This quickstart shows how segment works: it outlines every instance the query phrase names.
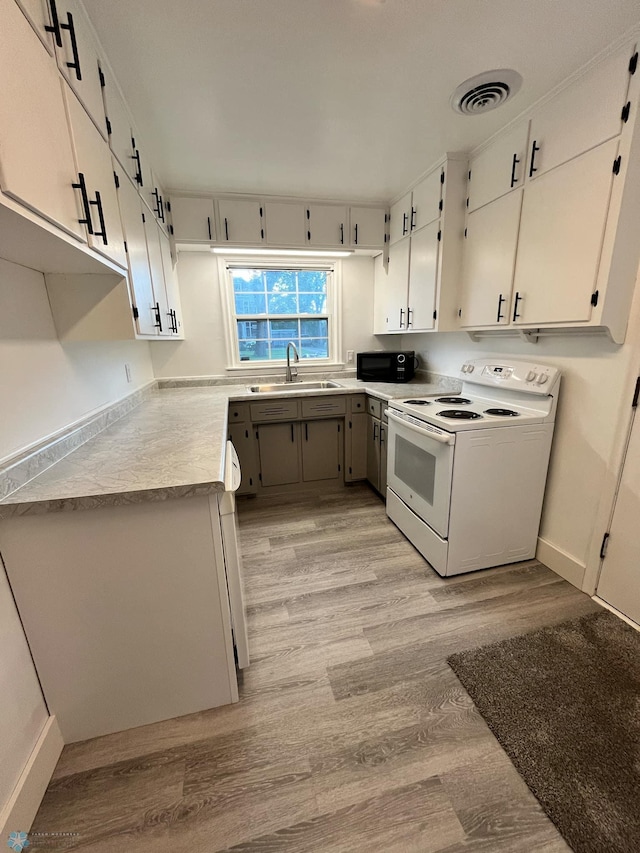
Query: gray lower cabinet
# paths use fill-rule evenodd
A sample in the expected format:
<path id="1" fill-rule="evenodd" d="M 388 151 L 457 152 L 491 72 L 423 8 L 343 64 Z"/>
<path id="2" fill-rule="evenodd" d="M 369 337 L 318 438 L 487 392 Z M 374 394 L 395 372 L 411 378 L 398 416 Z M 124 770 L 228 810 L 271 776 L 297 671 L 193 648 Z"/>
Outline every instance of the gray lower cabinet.
<path id="1" fill-rule="evenodd" d="M 367 451 L 368 423 L 369 415 L 364 411 L 352 411 L 348 419 L 346 427 L 346 461 L 345 480 L 349 482 L 367 479 Z"/>
<path id="2" fill-rule="evenodd" d="M 302 432 L 302 482 L 328 481 L 332 480 L 338 482 L 343 479 L 342 460 L 344 455 L 343 440 L 343 421 L 336 419 L 324 419 L 304 422 L 300 425 Z"/>
<path id="3" fill-rule="evenodd" d="M 301 466 L 300 461 L 300 436 L 299 423 L 270 423 L 259 425 L 256 429 L 260 469 L 260 482 L 263 487 L 280 486 L 294 484 L 300 481 Z"/>
<path id="4" fill-rule="evenodd" d="M 253 429 L 250 423 L 229 424 L 228 436 L 235 448 L 239 459 L 242 477 L 240 487 L 236 494 L 255 494 L 258 483 L 258 468 L 256 452 L 256 444 Z"/>
<path id="5" fill-rule="evenodd" d="M 366 463 L 367 479 L 376 490 L 380 491 L 380 429 L 381 423 L 379 419 L 367 413 L 367 440 Z"/>

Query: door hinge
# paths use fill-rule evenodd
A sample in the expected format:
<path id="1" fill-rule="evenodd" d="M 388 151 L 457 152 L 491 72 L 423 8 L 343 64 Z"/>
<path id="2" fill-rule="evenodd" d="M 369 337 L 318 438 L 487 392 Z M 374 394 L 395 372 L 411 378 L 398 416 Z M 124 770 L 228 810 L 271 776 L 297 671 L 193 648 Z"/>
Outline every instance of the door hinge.
<path id="1" fill-rule="evenodd" d="M 169 225 L 169 232 L 172 236 L 174 234 L 174 230 L 173 225 Z"/>
<path id="2" fill-rule="evenodd" d="M 112 126 L 110 121 L 108 117 L 105 117 L 106 126 L 107 132 L 109 136 L 112 135 Z"/>
<path id="3" fill-rule="evenodd" d="M 629 74 L 634 75 L 637 68 L 638 62 L 638 52 L 636 51 L 630 60 L 629 65 Z"/>
<path id="4" fill-rule="evenodd" d="M 341 425 L 342 424 L 338 423 L 337 428 L 338 433 L 342 432 L 341 431 Z"/>
<path id="5" fill-rule="evenodd" d="M 264 229 L 261 229 L 261 239 L 264 239 Z"/>
<path id="6" fill-rule="evenodd" d="M 143 213 L 141 213 L 142 218 L 142 222 L 145 223 L 146 221 L 145 214 Z"/>
<path id="7" fill-rule="evenodd" d="M 342 465 L 338 464 L 338 472 L 342 471 L 341 470 L 341 466 Z"/>
<path id="8" fill-rule="evenodd" d="M 262 476 L 261 471 L 258 476 L 260 482 L 262 482 Z"/>
<path id="9" fill-rule="evenodd" d="M 132 307 L 132 311 L 134 320 L 137 320 L 139 317 L 139 313 L 137 308 L 134 304 Z"/>
<path id="10" fill-rule="evenodd" d="M 606 553 L 608 542 L 610 536 L 610 532 L 606 532 L 603 537 L 599 556 L 601 560 L 606 557 Z"/>
<path id="11" fill-rule="evenodd" d="M 591 296 L 590 304 L 594 307 L 598 305 L 599 292 L 597 289 Z"/>
<path id="12" fill-rule="evenodd" d="M 349 470 L 349 474 L 352 474 L 352 467 L 350 466 L 348 470 Z"/>
<path id="13" fill-rule="evenodd" d="M 171 212 L 171 205 L 170 201 L 166 201 L 165 204 L 166 210 L 169 212 Z"/>
<path id="14" fill-rule="evenodd" d="M 438 241 L 441 241 L 442 233 L 439 229 L 437 237 Z"/>
<path id="15" fill-rule="evenodd" d="M 249 485 L 253 485 L 253 479 L 251 476 L 249 479 Z"/>
<path id="16" fill-rule="evenodd" d="M 640 396 L 640 376 L 636 379 L 636 383 L 632 403 L 632 408 L 637 408 Z"/>
<path id="17" fill-rule="evenodd" d="M 99 67 L 98 71 L 99 75 L 100 86 L 103 88 L 107 85 L 105 79 L 104 74 L 101 68 Z"/>
<path id="18" fill-rule="evenodd" d="M 433 315 L 433 319 L 436 320 L 437 318 L 437 311 L 434 310 Z"/>
<path id="19" fill-rule="evenodd" d="M 629 100 L 623 108 L 621 114 L 621 119 L 624 124 L 628 121 L 630 113 L 630 109 L 631 105 Z"/>
<path id="20" fill-rule="evenodd" d="M 444 169 L 441 173 L 440 180 L 441 184 L 444 184 L 445 180 L 445 174 Z"/>
<path id="21" fill-rule="evenodd" d="M 621 165 L 621 157 L 620 155 L 614 160 L 613 165 L 613 174 L 618 175 L 620 171 Z"/>
<path id="22" fill-rule="evenodd" d="M 124 242 L 123 240 L 124 249 L 127 254 L 128 252 L 128 247 L 126 239 Z"/>
<path id="23" fill-rule="evenodd" d="M 470 169 L 468 172 L 468 180 L 472 179 L 471 178 L 472 173 Z"/>
<path id="24" fill-rule="evenodd" d="M 259 214 L 262 219 L 263 216 L 263 207 L 261 206 L 259 210 Z"/>
<path id="25" fill-rule="evenodd" d="M 464 231 L 464 237 L 466 240 L 467 236 L 467 228 L 465 228 Z"/>
<path id="26" fill-rule="evenodd" d="M 119 189 L 120 185 L 119 177 L 117 173 L 114 170 L 113 174 L 114 178 L 114 181 L 116 189 Z"/>
<path id="27" fill-rule="evenodd" d="M 441 199 L 438 206 L 439 211 L 442 211 L 443 209 L 443 200 Z M 468 204 L 468 199 L 467 201 L 467 206 Z"/>
<path id="28" fill-rule="evenodd" d="M 352 422 L 350 421 L 348 422 L 349 426 L 349 429 L 352 429 Z"/>

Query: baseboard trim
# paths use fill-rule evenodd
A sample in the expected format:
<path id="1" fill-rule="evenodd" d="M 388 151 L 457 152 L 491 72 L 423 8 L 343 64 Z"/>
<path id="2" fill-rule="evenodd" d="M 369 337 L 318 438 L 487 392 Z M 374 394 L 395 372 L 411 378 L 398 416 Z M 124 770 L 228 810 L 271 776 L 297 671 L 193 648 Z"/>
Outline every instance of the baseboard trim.
<path id="1" fill-rule="evenodd" d="M 640 633 L 640 625 L 632 620 L 623 613 L 596 595 L 592 596 L 593 601 L 614 614 L 631 627 Z"/>
<path id="2" fill-rule="evenodd" d="M 582 590 L 586 566 L 561 549 L 547 541 L 539 537 L 537 547 L 536 558 L 542 563 L 573 585 Z"/>
<path id="3" fill-rule="evenodd" d="M 22 772 L 11 797 L 0 813 L 0 838 L 4 839 L 10 832 L 19 831 L 27 832 L 31 827 L 64 745 L 64 741 L 55 716 L 50 716 Z"/>

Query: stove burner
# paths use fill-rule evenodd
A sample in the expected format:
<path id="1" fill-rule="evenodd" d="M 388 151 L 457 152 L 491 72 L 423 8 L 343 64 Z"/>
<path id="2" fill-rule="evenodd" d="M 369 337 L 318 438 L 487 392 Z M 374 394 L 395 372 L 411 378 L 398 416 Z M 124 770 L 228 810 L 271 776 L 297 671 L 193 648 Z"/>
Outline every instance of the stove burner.
<path id="1" fill-rule="evenodd" d="M 451 419 L 469 420 L 482 418 L 482 415 L 472 411 L 458 410 L 453 409 L 451 410 L 444 410 L 437 413 L 440 416 Z"/>
<path id="2" fill-rule="evenodd" d="M 431 404 L 430 401 L 419 399 L 411 399 L 403 401 L 406 404 L 417 405 L 422 406 L 426 406 Z"/>
<path id="3" fill-rule="evenodd" d="M 454 396 L 445 396 L 436 399 L 436 402 L 443 403 L 459 405 L 470 404 L 471 400 L 462 397 Z"/>
<path id="4" fill-rule="evenodd" d="M 500 408 L 490 408 L 485 410 L 485 414 L 492 416 L 513 417 L 519 416 L 518 412 L 512 410 Z"/>

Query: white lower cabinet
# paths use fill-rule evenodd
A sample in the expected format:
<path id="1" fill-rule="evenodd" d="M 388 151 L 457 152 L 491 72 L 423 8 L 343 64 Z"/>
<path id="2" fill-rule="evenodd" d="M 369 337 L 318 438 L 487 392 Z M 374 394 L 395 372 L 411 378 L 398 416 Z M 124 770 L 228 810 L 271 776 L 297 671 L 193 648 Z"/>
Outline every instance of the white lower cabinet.
<path id="1" fill-rule="evenodd" d="M 0 99 L 0 187 L 2 191 L 79 239 L 84 240 L 84 227 L 80 224 L 72 185 L 77 179 L 60 78 L 54 61 L 14 0 L 0 0 L 0 78 L 3 84 Z"/>

